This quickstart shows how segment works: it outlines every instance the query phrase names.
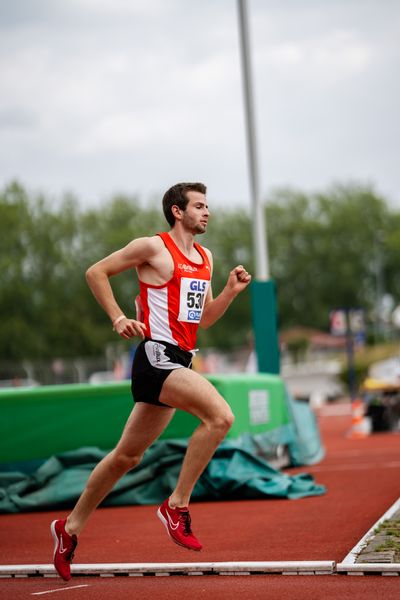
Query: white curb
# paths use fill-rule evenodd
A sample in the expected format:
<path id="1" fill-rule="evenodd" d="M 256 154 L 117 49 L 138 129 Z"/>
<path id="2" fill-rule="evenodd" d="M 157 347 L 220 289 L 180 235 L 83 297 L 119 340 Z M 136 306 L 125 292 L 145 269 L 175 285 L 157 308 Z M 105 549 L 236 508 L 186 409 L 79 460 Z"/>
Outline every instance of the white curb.
<path id="1" fill-rule="evenodd" d="M 303 561 L 245 562 L 215 562 L 193 563 L 120 563 L 76 564 L 71 566 L 71 574 L 76 575 L 121 576 L 166 575 L 207 575 L 211 574 L 224 575 L 283 574 L 305 574 L 309 575 L 320 574 L 329 575 L 335 573 L 335 561 Z M 0 565 L 0 578 L 11 577 L 32 577 L 39 576 L 50 577 L 56 575 L 53 564 L 39 564 L 37 565 Z"/>

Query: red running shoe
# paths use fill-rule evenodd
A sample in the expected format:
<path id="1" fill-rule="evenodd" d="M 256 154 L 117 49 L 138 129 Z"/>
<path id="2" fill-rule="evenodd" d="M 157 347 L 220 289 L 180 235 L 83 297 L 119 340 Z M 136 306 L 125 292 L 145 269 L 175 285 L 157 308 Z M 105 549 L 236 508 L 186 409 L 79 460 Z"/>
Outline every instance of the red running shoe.
<path id="1" fill-rule="evenodd" d="M 77 545 L 77 535 L 70 535 L 66 532 L 65 527 L 66 519 L 62 520 L 56 520 L 51 523 L 51 531 L 54 541 L 54 553 L 53 560 L 55 568 L 59 575 L 66 581 L 70 580 L 71 578 L 70 566 L 74 555 L 74 551 Z"/>
<path id="2" fill-rule="evenodd" d="M 188 549 L 199 551 L 202 549 L 202 545 L 192 532 L 191 527 L 191 519 L 188 508 L 171 508 L 168 503 L 168 500 L 165 500 L 156 513 L 165 526 L 170 537 L 175 543 Z"/>

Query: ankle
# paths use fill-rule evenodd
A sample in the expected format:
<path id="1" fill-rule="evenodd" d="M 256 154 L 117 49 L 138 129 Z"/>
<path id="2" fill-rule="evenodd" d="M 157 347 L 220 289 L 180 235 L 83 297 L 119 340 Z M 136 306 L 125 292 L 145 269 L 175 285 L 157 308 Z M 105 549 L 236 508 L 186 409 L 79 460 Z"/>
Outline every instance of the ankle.
<path id="1" fill-rule="evenodd" d="M 74 527 L 73 523 L 70 523 L 68 517 L 65 523 L 64 528 L 66 532 L 69 536 L 77 535 L 78 533 L 77 529 Z"/>
<path id="2" fill-rule="evenodd" d="M 187 499 L 180 497 L 175 497 L 171 496 L 168 500 L 168 506 L 172 509 L 183 508 L 187 508 L 189 504 L 189 499 Z"/>

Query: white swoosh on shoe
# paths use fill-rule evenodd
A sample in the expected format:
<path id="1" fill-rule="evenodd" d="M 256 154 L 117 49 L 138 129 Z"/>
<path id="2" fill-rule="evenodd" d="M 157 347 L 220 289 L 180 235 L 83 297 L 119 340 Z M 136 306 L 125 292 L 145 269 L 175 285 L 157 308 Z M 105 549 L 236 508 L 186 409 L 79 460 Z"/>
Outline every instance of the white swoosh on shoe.
<path id="1" fill-rule="evenodd" d="M 60 533 L 60 543 L 59 552 L 62 554 L 66 552 L 67 550 L 67 548 L 64 548 L 63 545 L 62 535 Z"/>
<path id="2" fill-rule="evenodd" d="M 179 521 L 176 523 L 174 523 L 174 522 L 170 516 L 167 510 L 166 511 L 166 512 L 171 529 L 176 530 L 179 526 Z"/>

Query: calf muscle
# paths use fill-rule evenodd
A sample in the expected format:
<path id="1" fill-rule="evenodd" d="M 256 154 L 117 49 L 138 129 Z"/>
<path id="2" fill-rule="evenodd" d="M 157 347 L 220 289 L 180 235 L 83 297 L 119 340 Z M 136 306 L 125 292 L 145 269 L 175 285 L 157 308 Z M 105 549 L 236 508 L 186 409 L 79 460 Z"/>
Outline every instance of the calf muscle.
<path id="1" fill-rule="evenodd" d="M 234 420 L 232 412 L 228 404 L 211 384 L 200 375 L 187 369 L 182 368 L 172 372 L 164 383 L 161 396 L 161 401 L 190 413 L 197 417 L 202 421 L 190 439 L 176 487 L 170 498 L 170 507 L 186 507 L 189 503 L 190 497 L 196 482 L 212 457 L 216 449 L 229 430 Z"/>

